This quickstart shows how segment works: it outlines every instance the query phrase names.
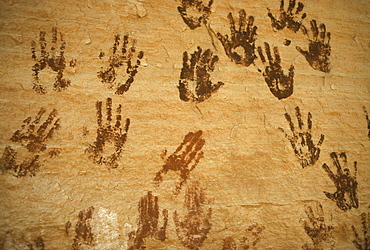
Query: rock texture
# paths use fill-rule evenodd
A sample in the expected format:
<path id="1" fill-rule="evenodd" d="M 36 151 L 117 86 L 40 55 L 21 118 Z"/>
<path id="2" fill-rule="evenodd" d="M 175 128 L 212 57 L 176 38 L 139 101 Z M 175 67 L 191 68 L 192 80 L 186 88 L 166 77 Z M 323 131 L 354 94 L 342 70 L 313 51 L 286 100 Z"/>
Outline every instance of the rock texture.
<path id="1" fill-rule="evenodd" d="M 0 119 L 0 248 L 9 249 L 278 249 L 369 249 L 370 163 L 370 60 L 370 18 L 370 2 L 365 0 L 348 1 L 280 0 L 272 1 L 202 0 L 48 1 L 5 0 L 0 2 Z"/>

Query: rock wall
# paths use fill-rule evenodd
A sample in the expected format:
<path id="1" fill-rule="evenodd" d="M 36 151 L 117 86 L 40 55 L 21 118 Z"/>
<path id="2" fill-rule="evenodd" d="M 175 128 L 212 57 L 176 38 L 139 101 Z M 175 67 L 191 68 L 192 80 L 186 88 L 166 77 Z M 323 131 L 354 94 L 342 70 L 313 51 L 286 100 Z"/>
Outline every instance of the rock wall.
<path id="1" fill-rule="evenodd" d="M 0 75 L 0 167 L 2 172 L 0 190 L 0 245 L 5 249 L 295 249 L 370 249 L 370 210 L 370 118 L 369 52 L 370 48 L 370 2 L 365 0 L 282 1 L 198 0 L 49 1 L 3 0 L 0 4 Z"/>

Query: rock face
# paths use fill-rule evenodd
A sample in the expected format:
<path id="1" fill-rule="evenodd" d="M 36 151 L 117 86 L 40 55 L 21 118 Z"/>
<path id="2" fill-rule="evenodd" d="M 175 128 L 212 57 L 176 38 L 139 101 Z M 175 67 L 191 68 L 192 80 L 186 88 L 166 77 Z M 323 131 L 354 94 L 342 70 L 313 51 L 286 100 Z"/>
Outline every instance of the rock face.
<path id="1" fill-rule="evenodd" d="M 0 75 L 0 179 L 0 248 L 9 249 L 281 249 L 369 249 L 370 163 L 370 65 L 369 0 L 278 1 L 201 0 L 45 1 L 4 0 L 0 4 Z"/>

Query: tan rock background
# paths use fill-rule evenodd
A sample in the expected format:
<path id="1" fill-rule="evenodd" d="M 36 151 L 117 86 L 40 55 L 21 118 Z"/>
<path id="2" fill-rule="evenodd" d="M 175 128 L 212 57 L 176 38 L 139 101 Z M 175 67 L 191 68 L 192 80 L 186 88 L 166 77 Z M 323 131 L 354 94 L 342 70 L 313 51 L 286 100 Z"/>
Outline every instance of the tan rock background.
<path id="1" fill-rule="evenodd" d="M 302 23 L 309 28 L 309 21 L 313 19 L 325 24 L 331 35 L 331 73 L 324 73 L 313 69 L 295 47 L 308 48 L 308 42 L 305 36 L 287 29 L 275 32 L 272 28 L 267 8 L 278 16 L 280 1 L 260 1 L 214 0 L 207 28 L 203 25 L 193 31 L 187 27 L 177 10 L 180 1 L 125 0 L 121 1 L 70 0 L 60 1 L 37 1 L 5 0 L 0 2 L 0 75 L 0 153 L 8 146 L 18 151 L 17 158 L 20 162 L 28 153 L 21 144 L 9 140 L 28 116 L 34 118 L 42 107 L 46 109 L 42 121 L 55 108 L 61 126 L 46 143 L 49 149 L 59 149 L 61 153 L 51 158 L 44 150 L 39 159 L 41 166 L 35 176 L 16 177 L 2 167 L 0 198 L 0 238 L 4 249 L 37 249 L 71 249 L 80 211 L 86 211 L 90 206 L 95 207 L 92 218 L 88 219 L 93 237 L 92 241 L 74 249 L 124 249 L 130 245 L 128 233 L 138 229 L 138 206 L 140 198 L 149 192 L 158 197 L 159 210 L 168 209 L 167 240 L 161 241 L 149 236 L 144 240 L 147 249 L 186 249 L 177 236 L 174 220 L 175 211 L 183 218 L 185 213 L 184 200 L 186 189 L 197 181 L 204 190 L 204 213 L 212 208 L 211 227 L 200 249 L 223 249 L 224 239 L 231 236 L 241 250 L 243 237 L 248 238 L 251 249 L 299 249 L 307 243 L 313 249 L 357 249 L 353 242 L 356 238 L 351 226 L 357 229 L 359 238 L 364 239 L 360 216 L 369 212 L 370 189 L 370 140 L 368 136 L 368 124 L 363 106 L 370 112 L 369 56 L 370 46 L 370 4 L 367 0 L 345 1 L 323 1 L 305 0 L 303 12 L 308 14 Z M 255 17 L 254 23 L 257 27 L 256 46 L 263 46 L 264 41 L 279 48 L 285 73 L 291 64 L 295 68 L 293 96 L 280 100 L 273 96 L 258 69 L 264 69 L 259 57 L 252 66 L 237 65 L 227 57 L 221 43 L 211 31 L 230 34 L 230 28 L 227 16 L 230 11 L 237 20 L 241 8 Z M 107 97 L 113 99 L 113 109 L 122 104 L 122 119 L 130 118 L 131 122 L 126 142 L 117 168 L 111 169 L 93 162 L 84 151 L 96 140 L 97 127 L 95 102 L 102 101 L 104 109 Z M 182 67 L 183 52 L 193 53 L 198 47 L 211 50 L 220 58 L 212 75 L 213 82 L 221 81 L 225 84 L 207 100 L 201 103 L 180 101 L 177 87 Z M 136 49 L 145 52 L 131 89 L 122 95 L 117 95 L 103 84 L 96 73 L 107 66 L 115 34 L 128 35 L 136 40 Z M 38 94 L 33 89 L 31 41 L 36 41 L 38 56 L 40 52 L 38 42 L 40 30 L 46 32 L 45 38 L 50 47 L 53 27 L 63 34 L 67 66 L 63 76 L 71 81 L 71 86 L 61 92 L 53 91 L 52 84 L 56 73 L 49 68 L 41 71 L 40 76 L 47 89 L 47 94 Z M 185 135 L 202 129 L 205 144 L 202 150 L 204 154 L 177 196 L 173 192 L 180 179 L 178 173 L 168 172 L 159 186 L 152 181 L 165 162 L 161 157 L 166 148 L 168 157 L 179 147 Z M 334 172 L 330 152 L 345 152 L 348 158 L 348 166 L 353 175 L 353 161 L 357 162 L 357 174 L 359 207 L 344 212 L 322 192 L 335 193 L 335 186 L 321 166 L 326 163 Z M 281 128 L 290 135 L 289 125 L 283 114 L 289 113 L 296 127 L 297 121 L 294 113 L 296 105 L 300 108 L 305 127 L 309 111 L 312 115 L 312 139 L 317 144 L 321 134 L 325 136 L 318 161 L 312 166 L 302 168 Z M 332 226 L 331 232 L 333 244 L 315 244 L 305 232 L 303 220 L 309 222 L 305 209 L 311 206 L 315 215 L 317 201 L 323 206 L 326 227 Z M 264 230 L 253 235 L 244 231 L 255 224 Z M 76 67 L 69 67 L 69 61 L 76 59 Z M 292 41 L 290 46 L 283 45 L 286 38 Z M 98 58 L 101 52 L 105 53 L 103 59 Z"/>

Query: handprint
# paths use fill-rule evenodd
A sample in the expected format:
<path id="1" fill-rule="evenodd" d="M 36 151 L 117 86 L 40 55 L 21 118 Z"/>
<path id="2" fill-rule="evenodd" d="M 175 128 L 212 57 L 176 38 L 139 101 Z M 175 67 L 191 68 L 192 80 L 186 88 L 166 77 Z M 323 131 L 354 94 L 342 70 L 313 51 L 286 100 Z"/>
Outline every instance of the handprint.
<path id="1" fill-rule="evenodd" d="M 78 218 L 79 218 L 77 224 L 76 222 L 75 231 L 76 234 L 73 240 L 72 249 L 74 250 L 87 249 L 84 247 L 88 246 L 92 247 L 93 246 L 94 236 L 91 224 L 95 208 L 92 206 L 85 210 L 81 210 L 79 213 Z"/>
<path id="2" fill-rule="evenodd" d="M 227 250 L 246 249 L 257 249 L 256 244 L 261 240 L 261 236 L 260 235 L 265 228 L 265 226 L 260 226 L 256 223 L 249 226 L 248 227 L 244 232 L 243 237 L 239 240 L 239 244 L 235 243 L 235 240 L 230 236 L 226 237 L 223 241 L 223 250 Z M 240 248 L 236 247 L 240 245 Z"/>
<path id="3" fill-rule="evenodd" d="M 115 90 L 115 94 L 121 95 L 128 91 L 131 85 L 134 81 L 134 78 L 138 71 L 138 69 L 141 63 L 140 59 L 141 60 L 145 54 L 141 51 L 136 53 L 135 41 L 129 48 L 129 36 L 125 35 L 123 38 L 122 48 L 119 48 L 121 37 L 120 39 L 120 35 L 115 35 L 115 42 L 112 48 L 112 53 L 108 60 L 109 66 L 105 69 L 98 72 L 98 77 L 101 78 L 101 82 L 107 84 L 109 88 Z M 102 60 L 104 53 L 99 56 Z M 125 79 L 120 79 L 121 75 L 123 75 Z M 123 65 L 126 67 L 123 70 Z M 121 80 L 125 81 L 124 84 Z"/>
<path id="4" fill-rule="evenodd" d="M 305 213 L 307 214 L 308 220 L 303 220 L 303 223 L 306 234 L 310 237 L 313 242 L 313 248 L 309 244 L 305 244 L 302 248 L 308 250 L 333 249 L 335 243 L 333 239 L 332 234 L 333 226 L 327 226 L 325 222 L 324 213 L 323 209 L 321 204 L 317 202 L 316 205 L 317 216 L 315 216 L 314 212 L 311 206 L 306 206 Z"/>
<path id="5" fill-rule="evenodd" d="M 299 131 L 295 131 L 295 128 L 290 115 L 287 113 L 285 113 L 285 117 L 289 123 L 293 136 L 286 134 L 282 128 L 278 128 L 283 132 L 284 132 L 286 137 L 290 142 L 296 156 L 299 160 L 302 168 L 309 166 L 313 166 L 319 158 L 320 154 L 320 147 L 324 140 L 324 135 L 321 134 L 319 142 L 315 146 L 312 140 L 312 136 L 311 132 L 312 126 L 312 116 L 310 112 L 308 112 L 307 127 L 308 127 L 306 131 L 303 131 L 303 127 L 304 123 L 303 124 L 302 117 L 298 105 L 295 109 L 296 111 L 296 115 L 298 123 Z"/>
<path id="6" fill-rule="evenodd" d="M 177 211 L 174 212 L 174 222 L 176 227 L 176 231 L 177 235 L 183 246 L 187 247 L 189 249 L 199 249 L 202 245 L 208 234 L 211 228 L 210 218 L 211 220 L 212 209 L 210 208 L 205 212 L 203 208 L 206 202 L 205 194 L 197 181 L 189 185 L 186 191 L 185 202 L 185 206 L 188 211 L 183 220 L 180 219 Z"/>
<path id="7" fill-rule="evenodd" d="M 165 208 L 162 212 L 163 218 L 163 226 L 158 229 L 159 215 L 158 197 L 151 194 L 153 193 L 149 191 L 147 195 L 141 197 L 139 204 L 139 209 L 138 207 L 139 212 L 138 229 L 130 234 L 133 236 L 133 245 L 128 248 L 129 250 L 138 249 L 145 249 L 145 244 L 144 239 L 150 236 L 162 241 L 166 240 L 166 231 L 168 220 L 168 212 Z"/>
<path id="8" fill-rule="evenodd" d="M 202 49 L 198 46 L 198 50 L 194 52 L 191 56 L 190 61 L 186 50 L 183 54 L 183 67 L 181 73 L 178 87 L 179 91 L 180 99 L 184 101 L 194 101 L 198 103 L 202 102 L 210 98 L 212 94 L 218 90 L 225 83 L 221 82 L 216 83 L 218 84 L 213 84 L 210 80 L 210 73 L 212 73 L 219 58 L 213 55 L 212 51 L 208 49 L 202 53 Z M 195 87 L 195 93 L 193 93 L 194 85 Z"/>
<path id="9" fill-rule="evenodd" d="M 363 106 L 363 109 L 365 113 L 365 115 L 367 122 L 368 136 L 370 139 L 370 122 L 369 115 L 368 114 L 365 106 Z"/>
<path id="10" fill-rule="evenodd" d="M 330 72 L 330 64 L 329 59 L 331 51 L 331 47 L 329 43 L 330 41 L 330 32 L 326 32 L 326 26 L 322 23 L 318 29 L 316 20 L 312 20 L 311 22 L 312 39 L 309 37 L 307 29 L 302 25 L 302 30 L 304 34 L 308 37 L 309 41 L 309 46 L 308 51 L 305 51 L 298 46 L 296 48 L 306 59 L 313 69 L 321 71 L 326 73 Z M 319 31 L 320 28 L 320 33 Z"/>
<path id="11" fill-rule="evenodd" d="M 97 124 L 98 124 L 96 141 L 87 148 L 86 152 L 93 161 L 98 164 L 103 164 L 108 166 L 111 168 L 117 168 L 119 164 L 115 162 L 120 158 L 123 148 L 126 141 L 130 122 L 129 118 L 126 119 L 124 129 L 122 129 L 121 124 L 122 119 L 121 112 L 122 107 L 120 103 L 116 111 L 117 112 L 115 124 L 112 124 L 112 99 L 107 97 L 106 106 L 106 121 L 103 125 L 102 114 L 102 102 L 100 101 L 96 102 L 97 116 Z"/>
<path id="12" fill-rule="evenodd" d="M 47 148 L 45 142 L 46 140 L 51 139 L 55 131 L 60 128 L 60 119 L 58 118 L 56 119 L 57 114 L 57 110 L 53 109 L 49 115 L 44 123 L 42 123 L 37 129 L 37 125 L 39 124 L 42 117 L 47 111 L 42 107 L 33 121 L 31 117 L 26 118 L 23 122 L 24 123 L 21 127 L 21 130 L 16 131 L 10 139 L 14 142 L 19 142 L 23 144 L 30 152 L 38 152 L 43 151 Z M 51 128 L 49 129 L 49 125 Z"/>
<path id="13" fill-rule="evenodd" d="M 302 20 L 306 17 L 306 13 L 305 13 L 300 16 L 300 14 L 304 7 L 304 3 L 298 2 L 297 8 L 294 14 L 293 11 L 294 7 L 295 9 L 296 1 L 294 0 L 289 0 L 289 5 L 286 12 L 284 9 L 284 0 L 281 0 L 280 9 L 280 14 L 279 19 L 275 18 L 268 8 L 268 12 L 269 11 L 268 15 L 270 18 L 272 27 L 277 30 L 281 30 L 285 28 L 286 27 L 291 30 L 295 32 L 297 32 L 300 28 L 302 24 Z"/>
<path id="14" fill-rule="evenodd" d="M 46 50 L 47 44 L 45 37 L 47 32 L 41 31 L 40 32 L 39 44 L 40 48 L 40 54 L 38 57 L 36 54 L 36 42 L 32 40 L 31 45 L 32 57 L 35 62 L 34 66 L 32 68 L 34 81 L 33 84 L 33 88 L 37 93 L 44 94 L 47 92 L 46 88 L 43 84 L 40 79 L 40 72 L 48 67 L 53 71 L 57 73 L 55 79 L 53 86 L 54 91 L 61 91 L 66 89 L 70 85 L 71 81 L 63 78 L 64 71 L 66 67 L 65 51 L 66 44 L 63 38 L 62 33 L 57 32 L 57 28 L 53 26 L 52 31 L 52 44 L 49 52 Z M 70 64 L 71 68 L 75 66 L 76 60 L 71 60 Z M 59 33 L 60 39 L 58 42 L 58 35 Z"/>
<path id="15" fill-rule="evenodd" d="M 280 100 L 288 97 L 293 94 L 294 72 L 294 67 L 292 64 L 289 69 L 289 75 L 285 75 L 281 66 L 281 60 L 277 46 L 273 48 L 274 51 L 275 61 L 272 57 L 270 48 L 269 44 L 265 42 L 265 49 L 268 60 L 268 65 L 267 63 L 261 47 L 258 47 L 258 52 L 262 62 L 265 66 L 265 71 L 264 69 L 263 75 L 267 84 L 270 89 L 271 93 Z"/>
<path id="16" fill-rule="evenodd" d="M 6 147 L 0 160 L 0 167 L 3 172 L 9 172 L 17 177 L 35 176 L 41 165 L 39 161 L 41 152 L 42 154 L 47 148 L 46 141 L 52 138 L 53 134 L 60 128 L 60 119 L 56 118 L 57 114 L 57 110 L 53 109 L 44 122 L 40 124 L 42 118 L 46 111 L 44 108 L 41 108 L 33 121 L 31 117 L 26 118 L 23 122 L 21 129 L 16 131 L 10 139 L 14 142 L 17 142 L 22 144 L 26 150 L 22 148 L 18 148 L 17 151 L 10 146 Z M 58 149 L 54 149 L 48 153 L 50 157 L 51 152 Z M 21 155 L 21 157 L 17 156 Z"/>
<path id="17" fill-rule="evenodd" d="M 205 143 L 205 141 L 202 137 L 203 132 L 200 130 L 194 133 L 190 132 L 185 136 L 183 141 L 176 151 L 167 158 L 166 163 L 162 167 L 162 168 L 156 175 L 154 179 L 155 182 L 159 183 L 163 181 L 163 174 L 166 174 L 169 170 L 180 172 L 181 181 L 176 187 L 175 194 L 178 194 L 183 184 L 187 181 L 190 176 L 190 172 L 196 167 L 200 160 L 203 156 L 203 152 L 201 150 Z"/>
<path id="18" fill-rule="evenodd" d="M 6 232 L 5 237 L 3 234 L 3 241 L 2 239 L 1 249 L 8 250 L 46 250 L 44 240 L 41 236 L 34 238 L 29 237 L 29 233 L 25 234 L 21 232 L 15 232 L 12 230 L 10 230 Z"/>
<path id="19" fill-rule="evenodd" d="M 9 172 L 12 174 L 17 177 L 34 176 L 35 176 L 38 171 L 40 167 L 39 159 L 39 155 L 38 154 L 30 156 L 31 157 L 23 157 L 23 159 L 20 164 L 17 161 L 17 152 L 9 146 L 7 146 L 4 151 L 2 156 L 0 159 L 0 169 L 4 172 L 2 173 Z"/>
<path id="20" fill-rule="evenodd" d="M 181 0 L 181 6 L 178 7 L 178 10 L 183 20 L 188 27 L 193 30 L 201 26 L 202 23 L 206 24 L 211 13 L 211 6 L 213 2 L 213 0 L 209 0 L 208 5 L 206 5 L 200 0 Z M 188 13 L 189 8 L 192 12 L 197 12 L 198 16 L 194 16 Z"/>
<path id="21" fill-rule="evenodd" d="M 228 18 L 230 22 L 231 38 L 227 35 L 224 36 L 217 32 L 217 37 L 221 42 L 225 50 L 226 55 L 233 61 L 237 64 L 241 64 L 248 67 L 249 65 L 253 63 L 256 57 L 255 52 L 255 39 L 257 27 L 253 25 L 254 21 L 254 17 L 250 16 L 246 20 L 246 13 L 244 9 L 239 10 L 239 30 L 236 30 L 235 23 L 232 14 L 233 13 L 229 13 Z M 242 52 L 239 51 L 242 50 Z"/>
<path id="22" fill-rule="evenodd" d="M 334 151 L 329 155 L 332 159 L 333 163 L 337 170 L 337 174 L 334 174 L 330 169 L 327 164 L 323 164 L 322 168 L 323 168 L 333 182 L 337 190 L 335 193 L 331 193 L 324 191 L 324 194 L 330 199 L 334 201 L 341 210 L 346 211 L 352 208 L 358 208 L 359 205 L 357 195 L 357 186 L 358 184 L 356 179 L 357 171 L 357 161 L 354 162 L 354 174 L 352 177 L 349 169 L 347 165 L 347 157 L 345 153 L 340 153 L 339 156 L 343 163 L 343 170 L 337 155 Z"/>
<path id="23" fill-rule="evenodd" d="M 361 239 L 355 227 L 353 226 L 352 225 L 352 229 L 355 235 L 355 240 L 353 240 L 353 244 L 355 245 L 358 250 L 369 250 L 370 248 L 370 236 L 368 233 L 368 232 L 370 225 L 370 213 L 367 213 L 367 215 L 364 211 L 364 213 L 361 213 L 360 218 L 361 216 L 362 228 L 364 237 L 365 238 Z"/>

